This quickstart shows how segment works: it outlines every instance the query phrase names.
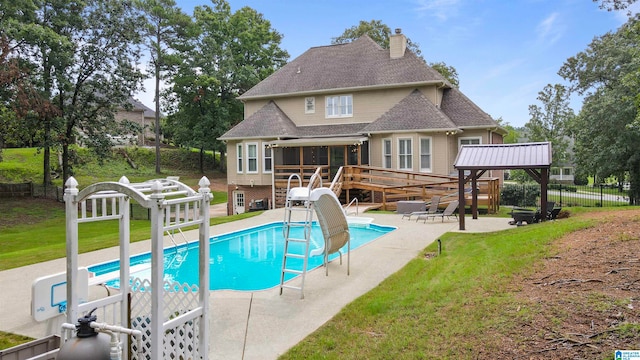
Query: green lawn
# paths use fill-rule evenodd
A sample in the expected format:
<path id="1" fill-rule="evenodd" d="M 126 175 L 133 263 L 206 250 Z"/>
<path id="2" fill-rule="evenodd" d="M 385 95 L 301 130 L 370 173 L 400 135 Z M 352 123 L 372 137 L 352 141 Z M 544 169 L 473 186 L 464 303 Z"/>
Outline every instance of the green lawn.
<path id="1" fill-rule="evenodd" d="M 64 204 L 53 201 L 33 201 L 12 200 L 0 202 L 0 213 L 4 214 L 4 221 L 0 225 L 0 271 L 35 263 L 64 257 L 66 253 L 65 223 Z M 83 223 L 79 225 L 79 251 L 82 253 L 118 245 L 118 224 L 116 219 L 107 221 Z M 150 220 L 130 220 L 130 234 L 131 242 L 150 239 Z M 244 214 L 212 218 L 210 222 L 213 225 L 236 220 L 257 215 L 262 212 L 249 212 Z M 222 193 L 214 192 L 214 196 L 224 197 Z"/>
<path id="2" fill-rule="evenodd" d="M 526 318 L 529 314 L 525 308 L 520 311 L 508 287 L 513 275 L 529 272 L 544 258 L 551 255 L 549 244 L 564 234 L 595 225 L 595 222 L 575 217 L 567 219 L 484 234 L 449 233 L 441 237 L 443 252 L 437 256 L 437 245 L 433 244 L 426 249 L 423 255 L 418 257 L 370 291 L 348 305 L 332 319 L 281 357 L 285 359 L 473 359 L 478 356 L 478 349 L 487 354 L 502 345 L 486 334 L 494 332 L 507 333 L 514 316 Z"/>
<path id="3" fill-rule="evenodd" d="M 65 224 L 64 203 L 42 199 L 1 199 L 0 204 L 0 271 L 65 256 Z M 74 167 L 74 176 L 82 188 L 99 181 L 118 181 L 121 176 L 127 176 L 131 182 L 140 182 L 170 175 L 180 177 L 180 181 L 195 189 L 203 174 L 188 168 L 186 159 L 194 154 L 187 150 L 163 150 L 163 174 L 155 175 L 154 151 L 144 149 L 129 149 L 130 155 L 135 161 L 137 167 L 132 169 L 119 152 L 114 152 L 113 156 L 101 161 L 86 149 L 73 149 L 78 153 L 79 165 Z M 42 173 L 43 153 L 33 148 L 25 149 L 3 149 L 3 160 L 0 164 L 0 182 L 42 182 Z M 79 248 L 81 253 L 118 245 L 118 226 L 116 220 L 79 224 L 80 239 Z M 150 239 L 150 222 L 146 220 L 131 220 L 131 242 Z M 213 191 L 212 204 L 227 203 L 227 191 Z M 211 170 L 206 175 L 212 183 L 216 181 L 224 182 L 224 175 Z M 249 213 L 242 216 L 218 218 L 211 219 L 212 223 L 232 221 L 240 217 L 253 216 L 258 213 Z M 57 156 L 52 153 L 52 167 L 57 163 Z M 55 179 L 54 184 L 62 187 L 62 179 Z"/>
<path id="4" fill-rule="evenodd" d="M 441 237 L 443 252 L 437 255 L 437 244 L 427 247 L 422 254 L 370 291 L 343 308 L 335 317 L 283 355 L 284 359 L 475 359 L 479 348 L 486 354 L 502 346 L 491 333 L 508 333 L 514 318 L 527 319 L 531 314 L 528 307 L 521 308 L 512 295 L 511 281 L 514 275 L 532 272 L 545 257 L 552 256 L 551 246 L 556 239 L 573 231 L 596 225 L 597 221 L 576 216 L 565 219 L 491 233 L 448 233 Z M 0 224 L 0 269 L 6 269 L 64 256 L 64 212 L 61 203 L 21 206 L 1 201 L 0 210 L 6 221 Z M 99 226 L 82 224 L 80 250 L 85 251 L 116 245 L 117 231 L 115 224 L 104 226 L 104 222 Z M 132 241 L 148 238 L 149 222 L 137 219 L 131 223 Z M 0 348 L 5 348 L 29 340 L 23 337 L 0 332 Z M 212 219 L 212 223 L 224 222 L 261 213 L 253 212 L 240 215 Z M 607 211 L 603 209 L 570 208 L 572 215 L 587 211 Z"/>

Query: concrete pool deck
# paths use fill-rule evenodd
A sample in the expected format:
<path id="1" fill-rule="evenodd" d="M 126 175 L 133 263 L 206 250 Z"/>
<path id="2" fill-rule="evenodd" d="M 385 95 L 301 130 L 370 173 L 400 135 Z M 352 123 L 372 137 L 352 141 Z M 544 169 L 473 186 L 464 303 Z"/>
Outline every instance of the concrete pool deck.
<path id="1" fill-rule="evenodd" d="M 210 325 L 209 359 L 275 359 L 333 317 L 344 306 L 373 288 L 418 255 L 420 251 L 446 232 L 458 231 L 458 222 L 454 220 L 418 222 L 403 220 L 400 214 L 379 214 L 374 212 L 361 215 L 374 218 L 375 224 L 395 226 L 399 229 L 351 252 L 351 276 L 346 275 L 346 257 L 341 266 L 337 260 L 329 263 L 329 276 L 322 267 L 308 272 L 305 280 L 304 299 L 300 299 L 300 294 L 297 290 L 284 289 L 283 295 L 279 295 L 279 288 L 252 292 L 226 291 L 211 292 L 209 317 Z M 31 284 L 36 278 L 65 271 L 66 263 L 64 258 L 0 272 L 0 330 L 39 338 L 46 335 L 46 323 L 36 323 L 30 314 Z M 282 221 L 284 209 L 268 210 L 256 217 L 210 227 L 212 236 L 275 221 Z M 507 218 L 482 217 L 476 221 L 467 216 L 465 232 L 486 232 L 510 228 Z M 79 255 L 79 266 L 86 266 L 118 258 L 118 247 Z M 150 251 L 150 241 L 142 241 L 131 244 L 131 255 Z M 188 239 L 197 239 L 197 230 L 185 233 Z M 165 238 L 166 246 L 171 242 Z"/>

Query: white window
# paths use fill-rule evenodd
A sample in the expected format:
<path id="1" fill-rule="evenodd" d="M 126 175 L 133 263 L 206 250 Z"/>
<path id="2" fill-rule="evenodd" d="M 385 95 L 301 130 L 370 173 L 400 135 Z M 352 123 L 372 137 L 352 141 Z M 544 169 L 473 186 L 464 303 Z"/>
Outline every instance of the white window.
<path id="1" fill-rule="evenodd" d="M 305 114 L 310 114 L 315 113 L 315 97 L 306 97 L 305 100 Z"/>
<path id="2" fill-rule="evenodd" d="M 403 138 L 398 140 L 398 169 L 403 170 L 412 170 L 412 138 Z"/>
<path id="3" fill-rule="evenodd" d="M 353 114 L 353 104 L 352 95 L 342 95 L 338 96 L 334 96 L 326 97 L 326 118 L 339 117 L 351 117 Z"/>
<path id="4" fill-rule="evenodd" d="M 481 137 L 468 137 L 466 138 L 459 138 L 459 147 L 463 145 L 477 145 L 481 144 Z"/>
<path id="5" fill-rule="evenodd" d="M 248 143 L 247 146 L 247 173 L 257 173 L 258 171 L 258 144 L 256 143 Z"/>
<path id="6" fill-rule="evenodd" d="M 382 153 L 383 158 L 382 162 L 383 162 L 382 166 L 385 168 L 391 168 L 392 166 L 392 144 L 391 139 L 383 139 L 383 155 Z"/>
<path id="7" fill-rule="evenodd" d="M 237 159 L 237 173 L 242 173 L 243 171 L 243 145 L 241 144 L 237 144 L 237 155 L 236 153 Z"/>
<path id="8" fill-rule="evenodd" d="M 271 173 L 272 171 L 272 148 L 267 145 L 264 145 L 263 150 L 263 172 L 266 173 Z"/>
<path id="9" fill-rule="evenodd" d="M 431 137 L 421 137 L 420 140 L 420 171 L 427 172 L 431 171 Z"/>

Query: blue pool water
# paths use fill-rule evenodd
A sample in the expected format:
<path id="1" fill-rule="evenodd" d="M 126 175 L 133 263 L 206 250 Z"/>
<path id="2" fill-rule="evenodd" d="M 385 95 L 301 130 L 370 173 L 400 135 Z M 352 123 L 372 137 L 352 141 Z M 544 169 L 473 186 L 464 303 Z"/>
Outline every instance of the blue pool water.
<path id="1" fill-rule="evenodd" d="M 210 240 L 210 290 L 230 289 L 235 290 L 250 291 L 267 289 L 279 285 L 283 255 L 284 241 L 281 221 L 213 237 Z M 198 284 L 198 242 L 194 241 L 177 247 L 169 247 L 164 250 L 165 279 L 190 284 Z M 372 224 L 362 225 L 350 225 L 351 251 L 397 228 Z M 151 259 L 150 252 L 131 257 L 132 276 L 151 279 L 150 268 Z M 89 271 L 99 275 L 115 272 L 119 270 L 119 260 L 89 267 Z M 312 230 L 310 251 L 323 245 L 323 239 L 321 230 L 315 223 Z M 322 256 L 313 256 L 308 259 L 308 270 L 322 265 Z M 294 268 L 302 269 L 302 260 L 288 260 L 288 265 Z M 301 228 L 295 227 L 291 229 L 292 237 L 303 237 Z M 299 250 L 292 247 L 291 252 L 302 253 L 304 245 L 292 242 L 290 246 L 300 246 Z M 112 280 L 106 284 L 119 288 L 119 280 Z M 295 276 L 287 274 L 287 281 Z M 330 259 L 337 257 L 337 252 Z M 346 254 L 346 246 L 342 252 Z"/>

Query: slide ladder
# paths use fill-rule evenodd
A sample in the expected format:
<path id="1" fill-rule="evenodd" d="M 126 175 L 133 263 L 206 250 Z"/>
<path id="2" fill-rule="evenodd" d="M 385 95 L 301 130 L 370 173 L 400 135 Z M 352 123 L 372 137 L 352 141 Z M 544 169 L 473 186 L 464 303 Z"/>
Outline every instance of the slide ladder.
<path id="1" fill-rule="evenodd" d="M 301 299 L 305 297 L 303 291 L 308 262 L 311 234 L 311 229 L 313 221 L 313 203 L 310 199 L 310 195 L 313 188 L 317 186 L 322 186 L 322 181 L 321 176 L 317 170 L 310 178 L 308 186 L 303 187 L 301 177 L 297 174 L 291 174 L 288 180 L 283 229 L 283 234 L 285 242 L 280 283 L 280 294 L 282 294 L 284 288 L 299 290 L 301 294 Z M 285 274 L 292 274 L 300 276 L 295 285 L 290 282 L 285 284 Z M 292 181 L 297 180 L 298 186 L 292 187 Z M 303 263 L 300 268 L 300 261 Z M 301 228 L 303 231 L 296 230 Z"/>

